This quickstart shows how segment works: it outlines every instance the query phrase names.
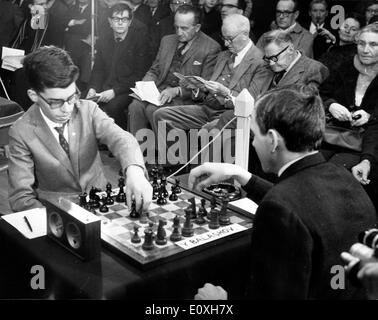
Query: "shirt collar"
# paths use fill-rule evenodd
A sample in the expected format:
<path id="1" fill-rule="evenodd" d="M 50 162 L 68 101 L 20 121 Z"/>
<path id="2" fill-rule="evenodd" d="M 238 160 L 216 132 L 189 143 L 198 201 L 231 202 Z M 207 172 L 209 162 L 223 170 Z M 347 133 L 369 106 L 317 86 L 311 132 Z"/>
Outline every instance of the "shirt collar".
<path id="1" fill-rule="evenodd" d="M 242 60 L 245 55 L 252 46 L 253 42 L 249 39 L 247 44 L 240 52 L 236 53 L 236 57 L 235 58 Z"/>
<path id="2" fill-rule="evenodd" d="M 314 151 L 313 151 L 297 158 L 289 162 L 282 166 L 278 172 L 278 177 L 280 177 L 284 172 L 287 169 L 293 164 L 302 159 L 308 156 L 318 153 L 318 151 L 316 150 Z"/>
<path id="3" fill-rule="evenodd" d="M 56 123 L 49 119 L 44 113 L 40 107 L 39 108 L 40 112 L 42 116 L 42 117 L 48 126 L 51 130 L 54 130 L 55 127 L 60 127 L 64 125 L 61 123 Z"/>
<path id="4" fill-rule="evenodd" d="M 293 31 L 297 24 L 296 21 L 295 23 L 286 29 L 284 29 L 278 28 L 281 30 L 286 32 L 290 32 Z"/>
<path id="5" fill-rule="evenodd" d="M 115 32 L 114 34 L 114 38 L 115 42 L 119 37 L 121 40 L 122 41 L 126 38 L 128 31 L 126 31 L 126 33 L 120 37 L 118 36 L 116 36 Z"/>

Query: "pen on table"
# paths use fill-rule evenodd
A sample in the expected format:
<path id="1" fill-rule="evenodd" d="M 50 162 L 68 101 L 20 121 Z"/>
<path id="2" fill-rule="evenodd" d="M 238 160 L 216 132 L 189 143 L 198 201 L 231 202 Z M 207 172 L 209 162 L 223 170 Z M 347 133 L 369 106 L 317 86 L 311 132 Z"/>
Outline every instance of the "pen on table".
<path id="1" fill-rule="evenodd" d="M 27 225 L 31 232 L 33 232 L 33 230 L 29 221 L 25 215 L 24 218 L 24 219 Z"/>

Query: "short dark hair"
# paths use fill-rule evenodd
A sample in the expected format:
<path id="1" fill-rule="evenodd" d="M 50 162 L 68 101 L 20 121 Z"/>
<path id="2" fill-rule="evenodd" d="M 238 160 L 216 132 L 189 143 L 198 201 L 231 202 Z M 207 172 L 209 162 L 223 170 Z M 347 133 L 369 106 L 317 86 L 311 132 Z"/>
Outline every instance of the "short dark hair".
<path id="1" fill-rule="evenodd" d="M 317 90 L 314 86 L 296 85 L 291 85 L 269 91 L 257 101 L 255 112 L 257 123 L 261 133 L 265 135 L 269 129 L 276 129 L 284 139 L 286 147 L 290 152 L 301 152 L 315 150 L 319 148 L 323 137 L 325 126 L 325 116 L 323 104 Z"/>
<path id="2" fill-rule="evenodd" d="M 114 5 L 108 9 L 108 18 L 112 18 L 114 13 L 117 13 L 115 14 L 121 13 L 125 11 L 128 11 L 129 15 L 129 18 L 132 19 L 133 17 L 133 12 L 129 5 L 128 5 L 125 3 L 119 3 Z"/>
<path id="3" fill-rule="evenodd" d="M 276 29 L 278 30 L 273 30 L 266 33 L 263 37 L 263 46 L 265 47 L 271 43 L 274 43 L 280 46 L 285 45 L 285 46 L 293 43 L 292 37 L 291 37 L 290 33 L 283 31 Z"/>
<path id="4" fill-rule="evenodd" d="M 39 92 L 43 91 L 46 88 L 66 88 L 72 83 L 76 81 L 79 75 L 79 69 L 73 62 L 68 53 L 63 49 L 53 46 L 44 46 L 26 56 L 23 63 L 26 76 L 31 88 Z"/>
<path id="5" fill-rule="evenodd" d="M 178 14 L 182 14 L 193 13 L 194 17 L 194 25 L 199 24 L 200 24 L 201 18 L 201 13 L 199 9 L 191 5 L 187 4 L 183 4 L 178 7 L 175 13 L 175 15 Z"/>
<path id="6" fill-rule="evenodd" d="M 350 12 L 346 13 L 344 21 L 349 18 L 351 18 L 358 22 L 360 24 L 360 28 L 364 27 L 365 25 L 365 20 L 362 14 L 352 11 L 354 12 Z"/>
<path id="7" fill-rule="evenodd" d="M 278 2 L 283 1 L 292 1 L 294 4 L 293 12 L 294 10 L 294 12 L 299 10 L 298 7 L 299 5 L 297 0 L 277 0 L 276 5 L 277 7 Z"/>
<path id="8" fill-rule="evenodd" d="M 311 10 L 313 5 L 318 4 L 323 4 L 325 7 L 327 11 L 328 9 L 328 2 L 325 0 L 312 0 L 309 5 L 309 10 Z"/>

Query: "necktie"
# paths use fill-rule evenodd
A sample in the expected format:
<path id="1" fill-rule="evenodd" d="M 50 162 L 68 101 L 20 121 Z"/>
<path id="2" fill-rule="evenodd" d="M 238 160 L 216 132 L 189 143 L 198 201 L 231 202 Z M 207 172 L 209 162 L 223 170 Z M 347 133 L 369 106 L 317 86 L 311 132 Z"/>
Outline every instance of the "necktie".
<path id="1" fill-rule="evenodd" d="M 285 74 L 285 70 L 278 72 L 274 75 L 273 82 L 274 86 L 277 86 L 280 81 L 284 75 Z"/>
<path id="2" fill-rule="evenodd" d="M 178 56 L 180 56 L 184 53 L 182 53 L 185 48 L 187 44 L 187 42 L 182 42 L 180 47 L 179 45 L 177 48 L 177 52 Z"/>
<path id="3" fill-rule="evenodd" d="M 86 7 L 81 7 L 80 5 L 79 10 L 81 15 L 82 14 L 85 8 Z"/>
<path id="4" fill-rule="evenodd" d="M 230 69 L 233 69 L 235 61 L 236 55 L 237 54 L 231 54 L 230 58 L 229 56 L 228 64 Z"/>
<path id="5" fill-rule="evenodd" d="M 58 132 L 59 136 L 59 142 L 61 146 L 66 153 L 68 157 L 70 157 L 69 150 L 69 145 L 63 134 L 66 123 L 62 125 L 64 126 L 58 127 L 54 127 L 54 129 Z"/>

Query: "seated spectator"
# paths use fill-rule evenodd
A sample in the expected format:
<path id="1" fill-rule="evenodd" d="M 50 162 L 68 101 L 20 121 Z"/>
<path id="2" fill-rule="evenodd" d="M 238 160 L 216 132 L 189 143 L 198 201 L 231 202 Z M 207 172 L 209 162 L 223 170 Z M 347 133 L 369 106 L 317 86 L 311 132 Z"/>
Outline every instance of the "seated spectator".
<path id="1" fill-rule="evenodd" d="M 133 12 L 133 17 L 138 20 L 144 24 L 148 27 L 151 21 L 151 11 L 149 6 L 145 4 L 144 4 L 143 0 L 129 0 L 131 1 L 126 1 L 130 6 Z"/>
<path id="2" fill-rule="evenodd" d="M 143 78 L 143 81 L 154 81 L 160 92 L 160 100 L 163 105 L 169 104 L 176 105 L 181 105 L 191 103 L 191 99 L 185 93 L 185 88 L 180 87 L 179 80 L 172 72 L 176 72 L 186 75 L 195 75 L 200 76 L 205 79 L 209 79 L 213 71 L 217 55 L 220 50 L 219 45 L 212 39 L 200 31 L 200 17 L 199 10 L 189 5 L 182 5 L 177 8 L 175 15 L 175 20 L 176 34 L 166 36 L 162 39 L 158 54 L 152 66 Z M 140 101 L 135 99 L 129 106 L 129 131 L 135 136 L 139 129 L 149 128 L 153 124 L 152 115 L 159 108 L 155 105 Z"/>
<path id="3" fill-rule="evenodd" d="M 302 54 L 304 54 L 311 58 L 313 57 L 313 38 L 312 34 L 301 26 L 297 21 L 299 15 L 298 6 L 298 0 L 279 0 L 277 3 L 275 12 L 276 16 L 273 25 L 273 29 L 279 29 L 285 31 L 289 33 L 292 39 L 295 49 L 300 50 Z M 263 49 L 264 38 L 267 33 L 264 33 L 259 39 L 256 45 L 260 48 Z"/>
<path id="4" fill-rule="evenodd" d="M 267 300 L 272 299 L 341 299 L 364 298 L 364 290 L 348 286 L 343 290 L 334 290 L 331 285 L 332 266 L 340 264 L 339 256 L 340 252 L 351 245 L 356 234 L 375 223 L 376 217 L 374 208 L 363 189 L 345 170 L 325 161 L 317 150 L 321 142 L 324 131 L 324 110 L 320 97 L 302 86 L 295 85 L 270 91 L 258 99 L 252 114 L 251 127 L 254 136 L 253 145 L 256 149 L 264 170 L 278 175 L 278 182 L 274 185 L 235 165 L 224 163 L 207 163 L 192 170 L 189 179 L 189 186 L 200 190 L 207 185 L 231 178 L 241 183 L 249 198 L 260 204 L 254 216 L 250 253 L 250 276 L 245 280 L 247 288 L 242 298 Z M 199 289 L 196 299 L 224 299 L 228 296 L 224 289 L 207 283 L 203 288 Z M 217 279 L 221 284 L 224 279 Z"/>
<path id="5" fill-rule="evenodd" d="M 328 9 L 328 5 L 326 0 L 312 0 L 309 7 L 309 13 L 311 20 L 309 25 L 304 27 L 309 30 L 314 37 L 314 42 L 313 47 L 314 59 L 318 59 L 323 53 L 327 51 L 329 47 L 336 43 L 337 39 L 335 35 L 335 30 L 331 27 L 330 22 L 327 18 L 329 13 Z"/>
<path id="6" fill-rule="evenodd" d="M 92 71 L 87 99 L 95 99 L 102 109 L 124 130 L 127 126 L 127 121 L 125 113 L 132 99 L 129 95 L 131 92 L 130 88 L 134 86 L 135 82 L 140 80 L 147 68 L 146 66 L 147 44 L 148 40 L 147 27 L 137 20 L 133 20 L 132 10 L 127 4 L 121 3 L 110 8 L 108 14 L 108 19 L 113 32 L 98 40 L 96 57 L 94 66 Z M 95 98 L 98 93 L 99 97 Z"/>
<path id="7" fill-rule="evenodd" d="M 266 72 L 262 58 L 262 52 L 253 43 L 249 37 L 250 25 L 248 19 L 240 14 L 227 15 L 223 20 L 222 30 L 223 38 L 228 49 L 219 54 L 213 73 L 209 81 L 206 82 L 204 88 L 193 90 L 192 97 L 192 101 L 197 104 L 182 106 L 178 105 L 170 107 L 161 108 L 155 111 L 153 115 L 153 125 L 155 132 L 158 136 L 159 150 L 165 152 L 166 138 L 165 133 L 158 129 L 159 124 L 165 125 L 168 132 L 173 129 L 177 128 L 182 130 L 199 129 L 201 128 L 209 130 L 214 126 L 214 122 L 218 121 L 219 116 L 227 110 L 233 110 L 234 106 L 232 100 L 232 96 L 237 96 L 245 87 L 249 90 L 252 96 L 257 97 L 265 80 Z M 168 161 L 176 157 L 168 150 L 167 155 Z M 158 162 L 164 164 L 165 154 L 159 154 L 160 158 Z M 182 163 L 187 159 L 180 159 L 179 162 Z M 172 165 L 177 164 L 171 162 Z"/>
<path id="8" fill-rule="evenodd" d="M 357 50 L 355 39 L 355 35 L 356 35 L 363 25 L 363 19 L 359 14 L 355 13 L 346 14 L 346 18 L 341 25 L 338 31 L 338 41 L 333 45 L 329 48 L 327 52 L 320 56 L 318 60 L 328 67 L 331 73 L 339 68 L 339 66 L 345 62 L 350 60 L 356 54 Z"/>
<path id="9" fill-rule="evenodd" d="M 365 16 L 365 21 L 366 25 L 371 23 L 370 22 L 371 18 L 378 15 L 378 1 L 376 0 L 372 1 L 368 1 L 364 4 L 365 6 L 364 12 Z"/>
<path id="10" fill-rule="evenodd" d="M 378 49 L 378 25 L 372 24 L 363 28 L 357 35 L 357 55 L 351 60 L 341 65 L 321 86 L 321 93 L 329 119 L 340 126 L 359 129 L 362 139 L 362 146 L 356 145 L 350 146 L 325 142 L 322 147 L 322 152 L 328 161 L 340 164 L 352 171 L 355 178 L 365 186 L 373 202 L 377 203 L 377 170 L 376 163 L 377 159 L 378 123 Z"/>

